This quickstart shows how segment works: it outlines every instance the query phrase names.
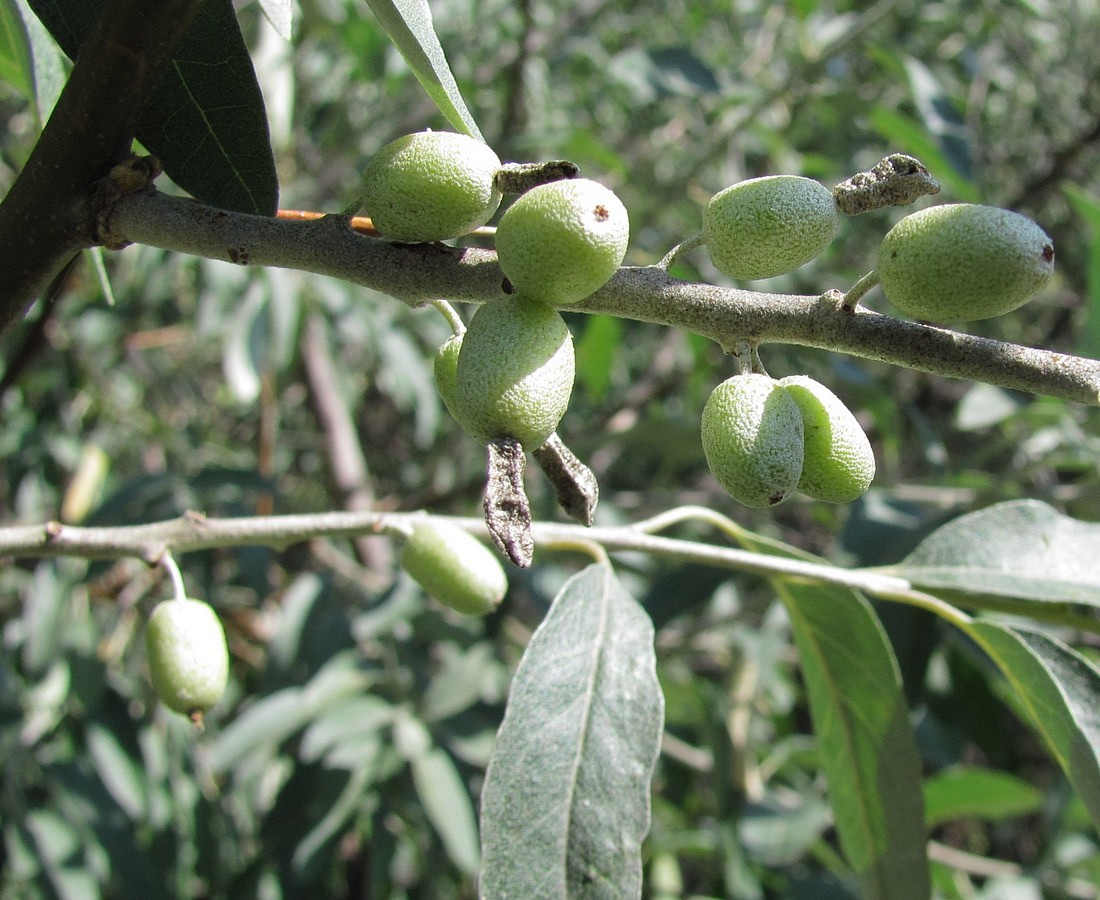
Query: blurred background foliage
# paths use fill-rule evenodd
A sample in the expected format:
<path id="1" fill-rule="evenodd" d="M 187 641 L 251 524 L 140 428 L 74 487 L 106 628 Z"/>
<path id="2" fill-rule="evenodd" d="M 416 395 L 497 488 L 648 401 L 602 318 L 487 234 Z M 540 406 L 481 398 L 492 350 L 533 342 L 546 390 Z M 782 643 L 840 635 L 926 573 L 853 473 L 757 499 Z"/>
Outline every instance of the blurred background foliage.
<path id="1" fill-rule="evenodd" d="M 514 571 L 503 610 L 483 621 L 464 620 L 435 605 L 395 568 L 388 538 L 194 553 L 180 560 L 189 592 L 213 602 L 230 630 L 232 689 L 201 735 L 155 704 L 144 670 L 143 617 L 171 586 L 138 561 L 8 560 L 0 570 L 0 897 L 473 897 L 476 798 L 515 662 L 558 588 L 579 563 L 568 555 L 539 554 L 531 571 Z M 436 26 L 462 90 L 486 137 L 504 159 L 569 158 L 621 195 L 633 219 L 629 264 L 649 264 L 699 229 L 702 204 L 722 186 L 765 173 L 807 174 L 831 185 L 898 150 L 921 157 L 945 187 L 935 202 L 971 200 L 1016 208 L 1054 235 L 1059 262 L 1054 288 L 1015 315 L 977 325 L 988 336 L 1100 356 L 1100 9 L 1094 0 L 946 2 L 431 0 Z M 430 355 L 449 332 L 441 317 L 353 286 L 282 270 L 255 272 L 135 246 L 106 259 L 115 301 L 109 305 L 91 266 L 77 264 L 54 306 L 37 308 L 1 348 L 0 514 L 5 522 L 142 523 L 197 510 L 220 516 L 365 507 L 478 514 L 484 454 L 444 413 L 430 378 Z M 801 347 L 764 346 L 762 356 L 773 376 L 808 372 L 841 394 L 870 432 L 880 467 L 874 488 L 857 504 L 838 508 L 797 498 L 767 513 L 736 508 L 708 474 L 698 441 L 698 417 L 709 390 L 733 370 L 718 348 L 690 335 L 638 323 L 573 314 L 579 383 L 560 433 L 600 476 L 600 522 L 627 521 L 689 502 L 708 505 L 757 530 L 845 564 L 893 563 L 942 520 L 1007 498 L 1036 497 L 1080 519 L 1100 519 L 1100 416 L 1096 410 L 938 378 Z M 631 556 L 617 561 L 624 581 L 654 617 L 668 720 L 647 847 L 647 897 L 853 897 L 843 874 L 787 624 L 773 594 L 759 579 Z M 1051 758 L 1026 729 L 981 654 L 925 614 L 882 608 L 901 663 L 926 764 L 937 890 L 945 897 L 1098 897 L 1097 837 Z M 373 151 L 401 133 L 445 125 L 361 2 L 299 0 L 289 44 L 248 0 L 238 5 L 269 110 L 284 207 L 339 211 L 356 195 L 359 170 Z M 872 266 L 877 242 L 903 210 L 846 220 L 840 239 L 817 261 L 766 285 L 806 294 L 847 287 Z M 33 147 L 40 113 L 12 68 L 0 86 L 0 189 L 6 190 Z M 725 283 L 699 251 L 679 263 L 677 275 Z M 528 484 L 537 516 L 555 516 L 551 492 L 535 472 Z M 713 538 L 685 525 L 683 537 Z"/>

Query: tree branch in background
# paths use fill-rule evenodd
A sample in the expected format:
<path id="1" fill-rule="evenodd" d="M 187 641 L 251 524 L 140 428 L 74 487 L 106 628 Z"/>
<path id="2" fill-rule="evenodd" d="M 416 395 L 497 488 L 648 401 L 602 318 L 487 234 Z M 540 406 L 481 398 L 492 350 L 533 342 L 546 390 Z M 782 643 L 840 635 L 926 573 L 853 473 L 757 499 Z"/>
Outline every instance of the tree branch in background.
<path id="1" fill-rule="evenodd" d="M 136 114 L 150 94 L 202 0 L 108 0 L 74 65 L 73 71 L 28 162 L 0 206 L 0 333 L 7 330 L 77 252 L 95 244 L 92 202 L 96 184 L 130 153 Z"/>
<path id="2" fill-rule="evenodd" d="M 854 311 L 841 310 L 839 292 L 830 290 L 819 296 L 789 295 L 741 290 L 679 280 L 656 266 L 622 268 L 605 286 L 572 309 L 666 325 L 701 334 L 731 351 L 740 343 L 783 343 L 824 349 L 953 378 L 961 378 L 1092 405 L 1100 405 L 1100 361 L 993 340 L 895 318 L 860 307 Z M 362 236 L 348 227 L 346 218 L 331 215 L 314 221 L 288 221 L 220 210 L 149 189 L 118 199 L 106 220 L 105 242 L 115 245 L 129 241 L 238 264 L 291 268 L 329 276 L 385 293 L 411 305 L 445 297 L 453 301 L 481 303 L 505 296 L 501 287 L 503 277 L 492 250 L 428 244 L 399 244 Z"/>

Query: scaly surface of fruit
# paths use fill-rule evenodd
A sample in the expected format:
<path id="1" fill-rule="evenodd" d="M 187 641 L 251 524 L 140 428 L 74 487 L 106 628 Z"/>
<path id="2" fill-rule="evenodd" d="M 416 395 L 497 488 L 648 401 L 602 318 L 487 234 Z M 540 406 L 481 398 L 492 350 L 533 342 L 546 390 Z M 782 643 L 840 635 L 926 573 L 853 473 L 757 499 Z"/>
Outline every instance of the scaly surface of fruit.
<path id="1" fill-rule="evenodd" d="M 499 560 L 485 545 L 463 530 L 446 522 L 428 520 L 417 524 L 402 548 L 401 561 L 403 567 L 427 593 L 443 604 L 463 614 L 479 616 L 492 611 L 499 605 L 507 590 L 507 579 Z"/>
<path id="2" fill-rule="evenodd" d="M 893 305 L 912 318 L 937 323 L 975 321 L 1010 313 L 1031 299 L 1049 283 L 1054 271 L 1054 241 L 1031 219 L 1007 209 L 973 204 L 948 204 L 928 208 L 902 218 L 881 241 L 875 270 L 884 293 Z"/>
<path id="3" fill-rule="evenodd" d="M 501 164 L 495 152 L 483 142 L 466 135 L 449 132 L 427 131 L 406 135 L 382 147 L 368 163 L 363 175 L 363 206 L 378 231 L 387 239 L 403 242 L 433 242 L 462 236 L 486 224 L 498 208 L 501 198 L 493 183 L 493 177 Z"/>
<path id="4" fill-rule="evenodd" d="M 752 179 L 732 185 L 711 198 L 703 213 L 703 236 L 712 262 L 717 269 L 732 278 L 740 280 L 762 279 L 788 273 L 818 256 L 833 240 L 839 227 L 839 211 L 831 192 L 816 180 L 798 176 L 778 175 Z"/>

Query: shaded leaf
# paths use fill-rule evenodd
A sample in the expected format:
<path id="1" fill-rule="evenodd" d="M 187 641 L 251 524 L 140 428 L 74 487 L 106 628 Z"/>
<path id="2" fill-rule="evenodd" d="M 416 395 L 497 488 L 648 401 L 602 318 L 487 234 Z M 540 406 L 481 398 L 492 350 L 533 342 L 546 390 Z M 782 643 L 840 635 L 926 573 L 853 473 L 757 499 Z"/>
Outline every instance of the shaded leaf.
<path id="1" fill-rule="evenodd" d="M 1000 503 L 955 519 L 930 534 L 899 565 L 879 570 L 908 579 L 915 586 L 963 601 L 967 598 L 1004 598 L 1040 602 L 1066 602 L 1100 605 L 1100 570 L 1094 562 L 1100 557 L 1100 524 L 1077 521 L 1036 500 L 1020 500 Z"/>
<path id="2" fill-rule="evenodd" d="M 926 822 L 929 827 L 957 818 L 970 817 L 991 821 L 1023 815 L 1040 810 L 1045 796 L 1038 788 L 1006 772 L 962 766 L 957 766 L 942 771 L 926 780 L 924 788 L 926 811 Z"/>
<path id="3" fill-rule="evenodd" d="M 1094 823 L 1100 825 L 1100 670 L 1070 647 L 1043 633 L 984 620 L 971 623 L 964 628 L 993 659 L 1031 717 L 1033 725 L 1043 737 L 1084 804 Z"/>
<path id="4" fill-rule="evenodd" d="M 64 85 L 66 76 L 62 51 L 30 7 L 27 0 L 14 0 L 20 13 L 29 42 L 33 88 L 32 96 L 39 125 L 44 125 L 49 116 Z"/>
<path id="5" fill-rule="evenodd" d="M 424 810 L 443 843 L 449 857 L 459 869 L 471 875 L 476 873 L 479 861 L 478 833 L 473 806 L 468 790 L 449 755 L 443 750 L 437 747 L 412 757 L 410 762 L 414 784 Z"/>
<path id="6" fill-rule="evenodd" d="M 483 897 L 629 897 L 641 894 L 641 843 L 649 827 L 650 778 L 658 755 L 663 716 L 663 699 L 656 679 L 653 626 L 639 605 L 623 590 L 608 565 L 593 565 L 568 580 L 531 640 L 518 668 L 482 794 L 482 850 L 481 889 Z"/>
<path id="7" fill-rule="evenodd" d="M 33 79 L 31 67 L 31 53 L 28 35 L 14 0 L 0 0 L 0 80 L 6 83 L 28 99 L 33 99 Z"/>
<path id="8" fill-rule="evenodd" d="M 921 781 L 922 770 L 896 660 L 882 625 L 864 596 L 840 587 L 774 579 L 773 584 L 787 608 L 800 659 L 820 754 L 841 845 L 850 865 L 860 878 L 863 898 L 887 900 L 926 900 L 930 893 Z M 750 549 L 773 553 L 775 549 L 743 539 Z"/>
<path id="9" fill-rule="evenodd" d="M 1087 297 L 1085 306 L 1088 311 L 1084 318 L 1081 335 L 1076 350 L 1080 354 L 1093 358 L 1100 356 L 1100 199 L 1073 184 L 1065 184 L 1063 189 L 1077 215 L 1084 221 L 1088 235 L 1086 270 Z"/>
<path id="10" fill-rule="evenodd" d="M 237 211 L 270 215 L 277 209 L 278 185 L 263 99 L 231 0 L 206 0 L 185 34 L 150 101 L 137 114 L 136 137 L 160 160 L 166 172 L 178 185 L 202 201 Z M 30 5 L 68 56 L 74 60 L 103 5 L 103 0 L 29 0 Z"/>
<path id="11" fill-rule="evenodd" d="M 452 126 L 466 134 L 482 139 L 481 132 L 465 104 L 434 29 L 431 13 L 427 0 L 367 0 L 368 5 L 393 43 L 400 52 L 430 97 Z"/>

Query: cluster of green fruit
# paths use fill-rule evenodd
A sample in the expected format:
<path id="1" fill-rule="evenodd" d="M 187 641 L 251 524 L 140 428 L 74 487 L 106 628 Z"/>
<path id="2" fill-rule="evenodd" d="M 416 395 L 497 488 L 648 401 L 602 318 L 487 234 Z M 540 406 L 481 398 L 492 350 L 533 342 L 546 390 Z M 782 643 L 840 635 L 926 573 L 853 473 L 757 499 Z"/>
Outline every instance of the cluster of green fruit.
<path id="1" fill-rule="evenodd" d="M 498 222 L 495 241 L 507 296 L 477 309 L 467 330 L 440 346 L 435 361 L 435 378 L 446 407 L 466 430 L 484 444 L 505 438 L 535 451 L 554 434 L 569 402 L 574 377 L 573 340 L 557 309 L 574 305 L 604 285 L 623 262 L 628 238 L 627 210 L 609 189 L 584 178 L 567 178 L 524 189 Z M 797 490 L 816 499 L 845 503 L 863 494 L 874 475 L 874 460 L 867 437 L 843 402 L 820 384 L 801 376 L 776 381 L 756 372 L 733 377 L 715 390 L 702 415 L 702 440 L 709 467 L 735 499 L 751 507 L 773 506 Z M 931 207 L 903 218 L 882 240 L 875 270 L 863 283 L 880 284 L 891 303 L 910 316 L 932 322 L 974 320 L 1010 312 L 1041 291 L 1053 273 L 1053 244 L 1043 230 L 1023 215 L 970 203 Z M 691 245 L 704 244 L 715 267 L 733 279 L 760 279 L 787 273 L 817 257 L 836 237 L 842 216 L 900 201 L 897 181 L 845 193 L 800 176 L 771 176 L 740 182 L 716 194 L 704 208 L 702 234 Z M 506 189 L 505 169 L 496 154 L 479 140 L 447 132 L 425 132 L 404 136 L 380 150 L 365 172 L 364 205 L 381 235 L 394 241 L 426 242 L 458 237 L 487 223 L 496 212 Z"/>

